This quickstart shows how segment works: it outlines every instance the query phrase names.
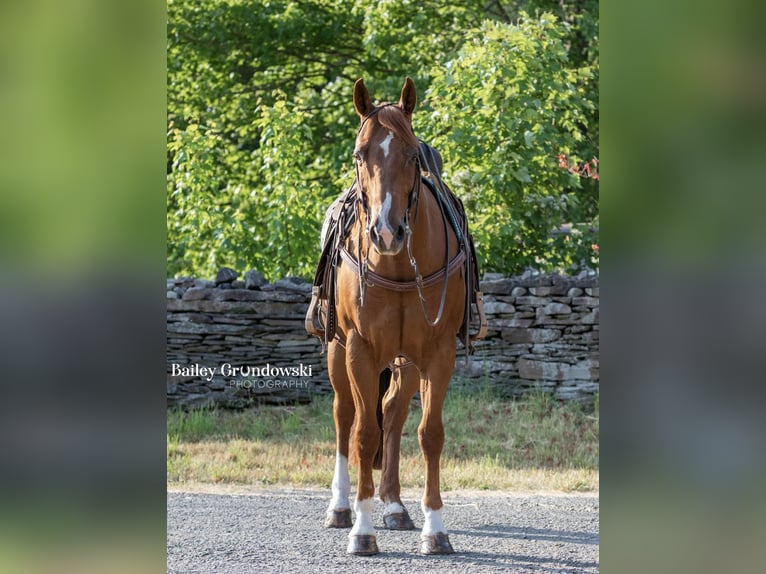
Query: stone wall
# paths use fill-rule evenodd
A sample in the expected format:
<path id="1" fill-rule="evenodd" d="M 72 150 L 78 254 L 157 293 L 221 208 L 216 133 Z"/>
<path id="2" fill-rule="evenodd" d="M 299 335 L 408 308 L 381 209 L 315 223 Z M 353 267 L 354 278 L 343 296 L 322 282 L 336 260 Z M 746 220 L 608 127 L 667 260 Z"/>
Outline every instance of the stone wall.
<path id="1" fill-rule="evenodd" d="M 517 395 L 534 390 L 542 390 L 553 393 L 556 398 L 590 401 L 599 388 L 599 298 L 598 275 L 586 272 L 577 277 L 528 273 L 519 277 L 505 277 L 487 274 L 481 284 L 485 302 L 484 306 L 488 321 L 488 333 L 486 339 L 477 343 L 475 353 L 467 367 L 458 355 L 455 377 L 491 385 L 504 394 Z"/>
<path id="2" fill-rule="evenodd" d="M 169 406 L 191 407 L 215 404 L 236 409 L 258 401 L 275 404 L 310 401 L 312 394 L 332 392 L 319 340 L 306 334 L 303 324 L 312 286 L 297 278 L 284 278 L 270 285 L 255 271 L 248 271 L 242 281 L 234 270 L 222 268 L 214 281 L 189 278 L 167 279 L 167 398 Z M 458 349 L 454 385 L 491 386 L 509 396 L 542 389 L 561 399 L 591 400 L 599 385 L 599 300 L 598 275 L 584 274 L 574 277 L 528 273 L 519 277 L 486 276 L 482 284 L 489 327 L 487 339 L 476 344 L 476 351 L 466 366 L 462 347 Z"/>

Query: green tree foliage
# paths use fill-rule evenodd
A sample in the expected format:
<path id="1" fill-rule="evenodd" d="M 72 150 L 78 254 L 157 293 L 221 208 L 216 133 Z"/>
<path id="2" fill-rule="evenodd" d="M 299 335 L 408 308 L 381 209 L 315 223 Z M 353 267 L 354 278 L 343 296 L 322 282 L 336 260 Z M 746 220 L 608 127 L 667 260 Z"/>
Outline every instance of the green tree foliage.
<path id="1" fill-rule="evenodd" d="M 480 228 L 482 258 L 492 268 L 512 272 L 533 261 L 541 268 L 579 260 L 571 245 L 561 245 L 563 255 L 552 254 L 556 246 L 524 237 L 524 250 L 514 248 L 519 232 L 549 234 L 561 221 L 588 224 L 595 212 L 595 185 L 585 195 L 575 176 L 560 168 L 554 177 L 556 153 L 587 159 L 597 154 L 596 81 L 596 7 L 588 2 L 525 2 L 508 4 L 471 0 L 454 4 L 432 1 L 372 0 L 350 3 L 339 0 L 272 1 L 268 0 L 168 0 L 168 273 L 211 276 L 218 267 L 257 268 L 271 279 L 288 274 L 310 277 L 318 255 L 318 235 L 326 207 L 353 178 L 351 155 L 358 120 L 351 105 L 353 81 L 363 76 L 374 97 L 396 99 L 405 76 L 415 79 L 422 105 L 415 117 L 417 133 L 439 145 L 454 190 L 469 202 L 474 230 Z M 516 148 L 520 137 L 510 119 L 503 127 L 509 141 L 503 153 L 517 153 L 522 159 L 470 156 L 484 148 L 460 144 L 467 120 L 491 115 L 477 106 L 497 106 L 509 115 L 522 111 L 520 100 L 509 104 L 497 93 L 478 102 L 477 82 L 484 72 L 466 69 L 461 62 L 483 57 L 482 67 L 495 67 L 501 82 L 522 83 L 513 79 L 522 67 L 531 67 L 526 80 L 534 82 L 532 75 L 541 72 L 539 96 L 555 100 L 540 118 L 527 117 L 522 125 L 530 130 L 552 119 L 573 124 L 559 133 L 541 126 L 530 150 Z M 550 39 L 522 49 L 520 37 L 543 29 Z M 530 18 L 520 13 L 521 6 L 538 11 L 554 8 L 561 22 L 549 16 Z M 500 179 L 484 192 L 471 183 L 491 173 Z M 510 34 L 520 46 L 509 54 L 500 48 Z M 554 166 L 521 165 L 526 158 L 541 162 L 552 154 Z M 525 167 L 533 184 L 515 179 L 510 167 L 519 175 Z M 569 89 L 556 87 L 555 81 L 572 83 L 576 93 L 564 98 Z M 482 201 L 496 201 L 494 215 Z M 517 182 L 505 190 L 500 181 Z M 448 66 L 453 70 L 447 86 Z M 550 197 L 554 207 L 541 200 Z M 528 194 L 537 199 L 521 201 Z"/>
<path id="2" fill-rule="evenodd" d="M 453 187 L 460 192 L 472 217 L 478 252 L 484 254 L 484 268 L 499 271 L 519 271 L 525 267 L 544 268 L 554 266 L 566 268 L 583 260 L 590 261 L 594 238 L 589 230 L 597 216 L 595 198 L 582 190 L 579 176 L 561 167 L 560 155 L 578 162 L 578 148 L 587 137 L 587 113 L 594 105 L 587 100 L 583 84 L 591 75 L 590 68 L 568 68 L 562 29 L 550 13 L 534 19 L 522 13 L 516 25 L 487 21 L 482 26 L 475 40 L 466 43 L 459 53 L 434 75 L 428 95 L 431 113 L 419 120 L 421 133 L 430 133 L 432 142 L 447 157 Z M 572 222 L 582 222 L 568 235 L 552 235 L 551 230 Z"/>

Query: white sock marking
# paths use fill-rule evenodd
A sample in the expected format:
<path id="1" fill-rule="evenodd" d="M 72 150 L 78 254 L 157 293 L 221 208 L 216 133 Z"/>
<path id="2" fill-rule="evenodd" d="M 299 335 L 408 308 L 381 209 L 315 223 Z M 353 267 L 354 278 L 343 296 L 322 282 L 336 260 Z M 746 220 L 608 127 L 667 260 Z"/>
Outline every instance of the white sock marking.
<path id="1" fill-rule="evenodd" d="M 389 148 L 390 144 L 394 137 L 393 131 L 389 131 L 386 137 L 380 144 L 381 148 L 382 148 L 384 153 L 384 157 L 388 158 L 387 157 L 389 153 Z"/>
<path id="2" fill-rule="evenodd" d="M 441 510 L 432 510 L 424 505 L 421 501 L 421 508 L 424 514 L 425 520 L 421 534 L 430 536 L 439 533 L 448 533 L 443 523 L 441 515 Z"/>
<path id="3" fill-rule="evenodd" d="M 373 523 L 373 515 L 375 503 L 374 498 L 371 498 L 360 501 L 356 499 L 354 506 L 356 517 L 353 527 L 349 534 L 349 537 L 360 535 L 374 535 L 375 531 Z"/>
<path id="4" fill-rule="evenodd" d="M 332 483 L 332 498 L 328 507 L 328 513 L 334 510 L 349 509 L 350 505 L 348 500 L 350 488 L 350 481 L 348 469 L 348 458 L 337 452 L 333 482 Z"/>
<path id="5" fill-rule="evenodd" d="M 384 513 L 385 515 L 402 513 L 405 511 L 404 507 L 400 504 L 396 502 L 390 502 L 386 504 Z"/>

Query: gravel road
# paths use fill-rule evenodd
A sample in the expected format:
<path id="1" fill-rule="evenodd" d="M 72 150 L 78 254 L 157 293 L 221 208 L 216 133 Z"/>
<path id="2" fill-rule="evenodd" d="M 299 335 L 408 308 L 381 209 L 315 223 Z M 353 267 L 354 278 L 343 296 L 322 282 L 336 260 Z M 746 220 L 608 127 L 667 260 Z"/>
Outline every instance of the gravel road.
<path id="1" fill-rule="evenodd" d="M 444 493 L 444 518 L 456 553 L 448 556 L 421 556 L 417 554 L 419 531 L 376 531 L 381 554 L 370 557 L 348 556 L 346 552 L 348 530 L 323 529 L 322 523 L 330 495 L 329 491 L 288 489 L 265 489 L 236 493 L 168 492 L 167 511 L 168 572 L 172 574 L 200 573 L 211 574 L 287 572 L 330 573 L 376 572 L 417 574 L 425 572 L 452 573 L 495 572 L 528 573 L 597 573 L 599 569 L 599 503 L 597 495 L 527 495 L 465 491 Z M 423 519 L 419 506 L 420 492 L 403 492 L 403 500 L 418 528 L 422 527 Z M 376 526 L 382 526 L 382 503 L 376 503 Z"/>

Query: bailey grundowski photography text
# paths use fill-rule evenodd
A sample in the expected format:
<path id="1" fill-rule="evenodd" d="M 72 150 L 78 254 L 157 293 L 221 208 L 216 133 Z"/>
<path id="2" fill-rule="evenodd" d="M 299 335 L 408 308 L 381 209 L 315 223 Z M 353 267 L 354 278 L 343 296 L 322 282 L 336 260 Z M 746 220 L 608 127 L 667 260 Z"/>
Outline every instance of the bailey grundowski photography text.
<path id="1" fill-rule="evenodd" d="M 210 382 L 217 376 L 229 379 L 229 385 L 245 388 L 291 388 L 307 388 L 312 376 L 312 366 L 301 363 L 295 365 L 279 366 L 268 363 L 260 366 L 246 365 L 233 365 L 229 363 L 224 363 L 218 366 L 207 366 L 196 363 L 185 365 L 171 363 L 171 376 L 190 377 L 202 378 Z"/>

